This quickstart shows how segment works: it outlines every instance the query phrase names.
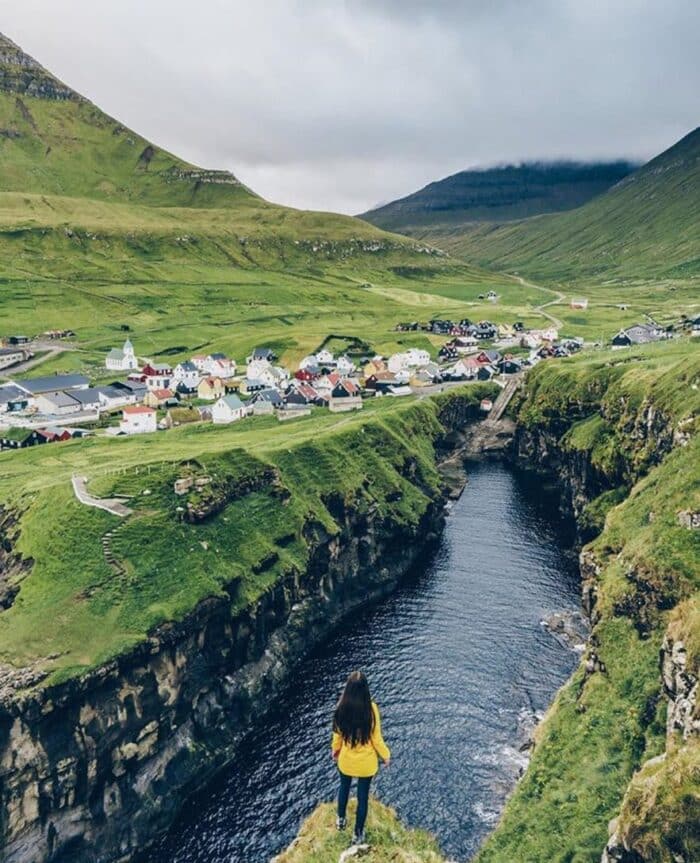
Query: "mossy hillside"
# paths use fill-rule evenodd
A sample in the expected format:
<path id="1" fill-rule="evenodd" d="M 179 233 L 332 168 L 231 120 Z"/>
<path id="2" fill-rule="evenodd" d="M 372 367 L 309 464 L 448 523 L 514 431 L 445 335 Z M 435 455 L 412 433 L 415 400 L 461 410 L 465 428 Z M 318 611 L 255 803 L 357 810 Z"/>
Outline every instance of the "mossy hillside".
<path id="1" fill-rule="evenodd" d="M 330 213 L 304 212 L 268 203 L 245 188 L 229 173 L 199 169 L 151 144 L 66 87 L 0 35 L 0 159 L 3 167 L 0 186 L 0 333 L 70 328 L 78 333 L 80 351 L 53 358 L 47 370 L 82 370 L 98 374 L 106 351 L 122 336 L 121 326 L 130 325 L 140 354 L 179 359 L 197 350 L 224 350 L 241 361 L 255 344 L 272 344 L 285 361 L 295 362 L 333 332 L 371 338 L 372 350 L 393 350 L 402 345 L 390 334 L 398 320 L 435 316 L 463 317 L 467 312 L 460 298 L 474 300 L 487 289 L 515 283 L 451 260 L 422 243 L 386 233 L 359 220 Z M 516 314 L 538 318 L 526 298 Z"/>
<path id="2" fill-rule="evenodd" d="M 688 340 L 651 345 L 629 351 L 597 352 L 563 361 L 555 366 L 540 364 L 528 377 L 528 385 L 517 410 L 518 421 L 522 428 L 551 434 L 562 439 L 563 449 L 585 453 L 592 466 L 609 480 L 630 483 L 659 461 L 673 442 L 674 431 L 691 436 L 697 429 L 700 412 L 700 345 Z M 659 437 L 664 437 L 667 448 L 659 447 Z"/>
<path id="3" fill-rule="evenodd" d="M 675 863 L 679 858 L 690 861 L 700 859 L 700 833 L 697 829 L 700 819 L 700 741 L 689 741 L 687 746 L 673 750 L 664 758 L 650 761 L 634 776 L 626 794 L 617 824 L 618 834 L 627 847 L 633 848 L 642 855 L 644 860 L 656 863 Z"/>
<path id="4" fill-rule="evenodd" d="M 0 137 L 0 156 L 3 166 L 2 191 L 87 197 L 104 200 L 139 201 L 155 204 L 187 206 L 196 202 L 197 206 L 226 203 L 241 203 L 255 196 L 230 174 L 207 172 L 221 182 L 197 182 L 200 169 L 156 147 L 133 131 L 126 128 L 88 101 L 79 97 L 57 100 L 4 91 L 0 81 L 0 127 L 7 133 Z"/>
<path id="5" fill-rule="evenodd" d="M 434 838 L 424 831 L 407 829 L 398 819 L 394 811 L 375 800 L 371 800 L 367 825 L 367 838 L 370 850 L 360 858 L 368 863 L 446 863 Z M 335 863 L 349 846 L 350 831 L 338 832 L 335 828 L 335 812 L 332 804 L 322 804 L 302 825 L 299 836 L 289 848 L 274 859 L 271 863 Z M 351 801 L 348 812 L 348 821 L 352 824 L 356 803 Z"/>
<path id="6" fill-rule="evenodd" d="M 700 537 L 678 521 L 678 511 L 700 509 L 700 438 L 684 420 L 698 413 L 692 357 L 652 352 L 605 364 L 587 358 L 536 371 L 528 382 L 529 398 L 519 409 L 524 423 L 537 416 L 551 434 L 558 434 L 561 446 L 596 461 L 603 472 L 609 469 L 607 454 L 618 448 L 630 490 L 615 488 L 594 503 L 603 532 L 586 548 L 601 568 L 596 580 L 595 624 L 591 638 L 592 652 L 558 696 L 537 733 L 537 744 L 528 770 L 508 804 L 500 824 L 477 858 L 478 863 L 598 863 L 608 837 L 607 823 L 617 815 L 631 779 L 622 819 L 632 833 L 645 822 L 644 849 L 652 849 L 644 860 L 672 863 L 674 842 L 691 849 L 697 823 L 687 794 L 699 767 L 700 747 L 671 741 L 670 755 L 684 768 L 676 782 L 666 770 L 652 793 L 639 768 L 666 750 L 665 705 L 657 660 L 667 626 L 690 641 L 690 656 L 697 656 L 697 604 L 700 593 Z M 662 460 L 650 458 L 649 443 L 643 434 L 626 436 L 632 412 L 622 401 L 634 404 L 638 412 L 662 405 L 665 422 L 688 430 L 689 442 L 676 448 Z M 647 789 L 644 804 L 635 788 Z M 578 418 L 593 409 L 590 419 Z"/>
<path id="7" fill-rule="evenodd" d="M 385 400 L 356 415 L 315 415 L 290 426 L 271 420 L 241 422 L 238 428 L 182 428 L 141 441 L 91 440 L 82 450 L 73 443 L 0 456 L 11 471 L 0 487 L 4 504 L 22 513 L 17 551 L 34 562 L 12 607 L 0 614 L 0 660 L 21 667 L 31 665 L 50 673 L 50 683 L 92 668 L 143 640 L 160 623 L 181 619 L 208 596 L 229 597 L 233 613 L 251 603 L 287 572 L 303 572 L 311 551 L 306 530 L 316 523 L 331 537 L 340 529 L 330 499 L 342 500 L 358 514 L 371 510 L 374 517 L 413 530 L 441 490 L 433 445 L 443 430 L 437 417 L 444 401 L 459 398 L 474 406 L 492 387 L 465 387 L 462 393 L 417 401 Z M 174 479 L 193 472 L 212 481 L 192 497 L 198 505 L 211 487 L 245 487 L 241 495 L 232 494 L 212 516 L 193 524 L 184 518 L 189 496 L 175 495 Z M 102 496 L 123 495 L 134 512 L 125 519 L 80 504 L 71 492 L 70 477 L 75 471 L 91 478 L 91 492 Z M 101 542 L 107 533 L 116 568 L 106 559 Z M 250 483 L 262 474 L 274 477 L 263 484 Z"/>

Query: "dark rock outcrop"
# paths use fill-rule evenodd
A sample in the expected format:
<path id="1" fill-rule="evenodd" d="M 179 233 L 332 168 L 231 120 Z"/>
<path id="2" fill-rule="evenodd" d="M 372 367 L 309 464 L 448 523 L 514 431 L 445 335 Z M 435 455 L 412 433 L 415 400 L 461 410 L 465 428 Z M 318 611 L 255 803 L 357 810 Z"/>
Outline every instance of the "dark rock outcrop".
<path id="1" fill-rule="evenodd" d="M 390 592 L 441 529 L 444 517 L 441 499 L 431 503 L 417 527 L 410 528 L 365 510 L 358 519 L 351 500 L 333 507 L 341 531 L 332 537 L 310 524 L 306 532 L 313 549 L 305 572 L 290 571 L 250 607 L 232 617 L 229 601 L 218 597 L 206 600 L 182 622 L 162 627 L 143 645 L 84 677 L 6 701 L 0 708 L 0 807 L 5 863 L 58 860 L 86 863 L 127 860 L 169 825 L 185 797 L 231 759 L 248 726 L 281 690 L 293 665 L 327 634 L 353 608 Z"/>

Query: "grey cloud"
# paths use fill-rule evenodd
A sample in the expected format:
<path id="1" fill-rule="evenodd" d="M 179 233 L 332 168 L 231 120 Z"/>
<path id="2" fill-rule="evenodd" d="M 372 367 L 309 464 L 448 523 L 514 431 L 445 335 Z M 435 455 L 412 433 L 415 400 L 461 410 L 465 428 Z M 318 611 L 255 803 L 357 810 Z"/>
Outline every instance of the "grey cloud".
<path id="1" fill-rule="evenodd" d="M 700 7 L 694 0 L 619 0 L 614 4 L 600 0 L 363 0 L 198 0 L 112 0 L 97 5 L 91 0 L 24 0 L 3 11 L 3 31 L 74 87 L 160 145 L 205 165 L 229 168 L 266 197 L 293 205 L 357 212 L 469 165 L 542 157 L 651 156 L 695 126 L 700 67 L 696 60 Z"/>

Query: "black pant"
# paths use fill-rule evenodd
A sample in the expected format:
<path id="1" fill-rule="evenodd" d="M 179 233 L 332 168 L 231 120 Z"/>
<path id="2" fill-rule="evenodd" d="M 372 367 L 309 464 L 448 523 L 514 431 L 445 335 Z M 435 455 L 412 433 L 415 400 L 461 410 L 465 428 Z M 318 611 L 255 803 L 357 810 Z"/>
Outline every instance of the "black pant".
<path id="1" fill-rule="evenodd" d="M 358 802 L 355 825 L 355 833 L 359 834 L 363 832 L 368 812 L 369 794 L 372 777 L 357 778 L 358 786 L 357 791 Z M 345 818 L 347 805 L 350 793 L 352 782 L 354 777 L 347 776 L 339 770 L 340 780 L 340 785 L 338 797 L 338 817 Z"/>

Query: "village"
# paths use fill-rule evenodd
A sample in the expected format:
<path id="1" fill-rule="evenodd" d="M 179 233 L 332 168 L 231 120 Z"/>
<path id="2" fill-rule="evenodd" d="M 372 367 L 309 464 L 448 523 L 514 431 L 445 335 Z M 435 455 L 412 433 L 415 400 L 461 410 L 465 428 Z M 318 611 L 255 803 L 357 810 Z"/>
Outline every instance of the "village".
<path id="1" fill-rule="evenodd" d="M 275 415 L 280 422 L 305 416 L 320 408 L 335 412 L 359 410 L 367 398 L 421 395 L 465 382 L 495 380 L 500 384 L 544 360 L 564 358 L 583 349 L 582 338 L 561 338 L 555 326 L 528 330 L 520 320 L 510 324 L 433 319 L 425 323 L 397 323 L 396 332 L 426 331 L 447 338 L 432 357 L 428 349 L 411 347 L 387 356 L 336 356 L 324 346 L 301 360 L 293 372 L 281 365 L 272 349 L 263 346 L 253 350 L 242 368 L 223 352 L 196 354 L 173 365 L 139 357 L 129 337 L 120 347 L 111 349 L 104 358 L 105 373 L 114 372 L 115 380 L 94 385 L 85 374 L 58 374 L 35 377 L 10 377 L 0 387 L 0 450 L 14 450 L 98 434 L 114 437 L 163 431 L 192 422 L 226 425 L 251 417 Z M 610 340 L 614 349 L 670 337 L 673 333 L 647 322 L 619 332 Z M 21 368 L 32 356 L 31 340 L 25 336 L 11 336 L 0 350 L 0 368 L 7 374 L 14 364 Z M 74 335 L 73 331 L 42 333 L 41 339 L 59 339 Z M 700 319 L 688 322 L 692 335 L 700 335 Z M 481 408 L 488 413 L 492 404 L 486 399 Z"/>

